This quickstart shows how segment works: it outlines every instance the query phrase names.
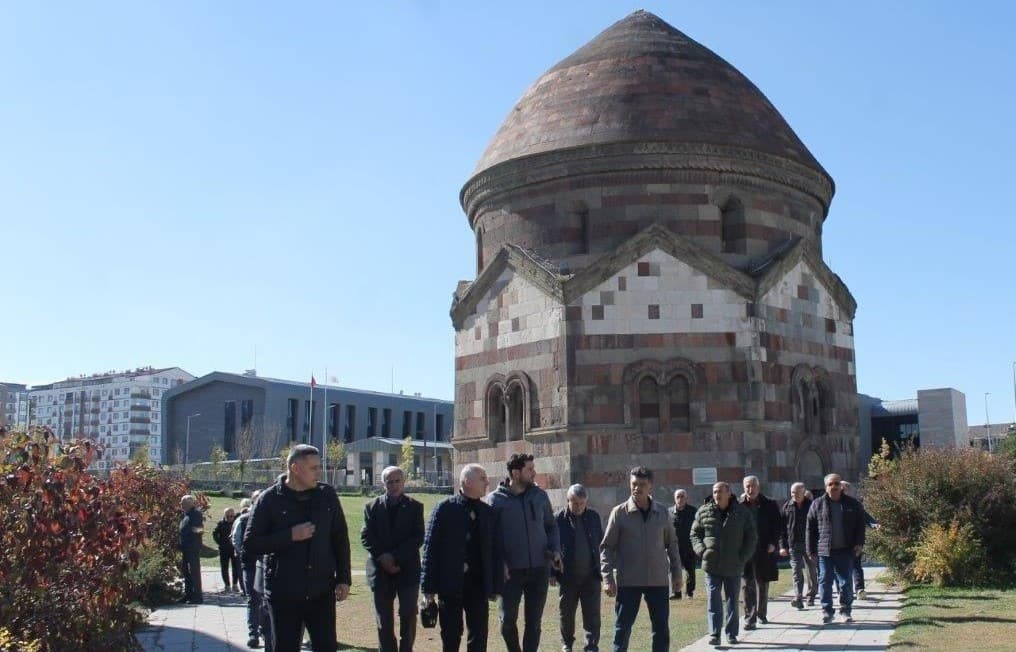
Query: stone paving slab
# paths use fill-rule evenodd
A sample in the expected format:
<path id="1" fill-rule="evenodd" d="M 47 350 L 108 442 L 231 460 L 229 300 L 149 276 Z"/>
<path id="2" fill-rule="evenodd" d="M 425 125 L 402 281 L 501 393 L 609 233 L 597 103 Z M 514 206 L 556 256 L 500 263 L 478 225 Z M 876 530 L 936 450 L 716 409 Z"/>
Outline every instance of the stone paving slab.
<path id="1" fill-rule="evenodd" d="M 752 632 L 741 631 L 738 645 L 731 646 L 724 643 L 717 647 L 709 646 L 707 636 L 684 648 L 684 652 L 711 652 L 718 649 L 745 651 L 765 651 L 866 652 L 885 649 L 896 623 L 902 603 L 902 595 L 878 581 L 883 568 L 866 567 L 867 600 L 855 600 L 853 611 L 855 622 L 849 625 L 838 619 L 833 625 L 821 625 L 821 611 L 818 606 L 801 611 L 790 606 L 791 593 L 771 599 L 769 605 L 769 623 Z M 149 627 L 137 634 L 137 638 L 145 652 L 245 652 L 247 636 L 245 599 L 241 594 L 221 592 L 223 587 L 219 571 L 209 569 L 202 572 L 205 602 L 201 605 L 171 605 L 158 609 L 149 616 Z M 604 633 L 610 629 L 610 614 L 605 614 Z M 497 649 L 498 639 L 492 638 L 492 650 Z M 705 614 L 703 610 L 702 623 L 705 629 Z"/>
<path id="2" fill-rule="evenodd" d="M 797 652 L 802 651 L 838 652 L 862 652 L 885 650 L 898 618 L 903 599 L 902 594 L 879 580 L 885 570 L 880 567 L 865 567 L 867 593 L 866 600 L 855 600 L 851 609 L 855 623 L 847 624 L 838 616 L 833 624 L 823 625 L 821 608 L 817 605 L 800 610 L 790 606 L 792 591 L 769 601 L 769 623 L 758 627 L 755 631 L 743 631 L 743 621 L 738 645 L 728 645 L 724 635 L 719 646 L 708 645 L 708 635 L 684 648 L 682 652 L 710 652 L 717 650 Z M 703 627 L 707 626 L 703 612 Z"/>

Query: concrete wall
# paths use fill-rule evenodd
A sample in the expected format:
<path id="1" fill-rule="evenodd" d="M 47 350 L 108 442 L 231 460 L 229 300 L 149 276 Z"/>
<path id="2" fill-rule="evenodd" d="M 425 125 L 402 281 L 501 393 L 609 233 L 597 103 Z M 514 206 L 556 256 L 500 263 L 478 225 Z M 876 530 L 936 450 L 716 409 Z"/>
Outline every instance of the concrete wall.
<path id="1" fill-rule="evenodd" d="M 951 388 L 918 390 L 919 416 L 919 425 L 921 446 L 964 447 L 969 445 L 965 398 L 963 393 Z"/>

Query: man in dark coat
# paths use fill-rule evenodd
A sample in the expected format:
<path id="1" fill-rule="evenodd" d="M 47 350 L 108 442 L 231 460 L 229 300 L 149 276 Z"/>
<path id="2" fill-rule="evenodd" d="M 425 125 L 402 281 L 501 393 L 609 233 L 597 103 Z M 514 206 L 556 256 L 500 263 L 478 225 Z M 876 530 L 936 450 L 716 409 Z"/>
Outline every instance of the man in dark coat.
<path id="1" fill-rule="evenodd" d="M 823 623 L 827 624 L 833 622 L 832 582 L 835 575 L 840 594 L 841 614 L 847 622 L 853 622 L 851 611 L 853 599 L 852 575 L 854 559 L 862 553 L 865 540 L 864 509 L 858 501 L 843 493 L 840 475 L 830 474 L 824 478 L 826 490 L 824 495 L 814 500 L 808 514 L 807 523 L 806 546 L 811 557 L 817 559 L 821 591 L 820 600 L 824 614 Z"/>
<path id="2" fill-rule="evenodd" d="M 777 549 L 782 528 L 782 519 L 779 507 L 775 501 L 761 494 L 757 476 L 746 476 L 743 481 L 744 493 L 739 501 L 753 516 L 756 524 L 757 538 L 755 555 L 746 563 L 743 579 L 744 604 L 746 622 L 744 628 L 747 632 L 756 629 L 758 622 L 767 623 L 767 611 L 769 583 L 778 579 L 777 556 Z"/>
<path id="3" fill-rule="evenodd" d="M 391 465 L 382 471 L 381 477 L 387 492 L 367 504 L 364 511 L 364 523 L 361 533 L 361 541 L 368 554 L 366 565 L 367 581 L 373 592 L 380 652 L 412 652 L 416 633 L 416 621 L 420 574 L 420 548 L 424 538 L 423 504 L 404 494 L 404 474 L 401 468 Z M 393 602 L 398 596 L 400 628 L 399 643 L 395 639 Z"/>
<path id="4" fill-rule="evenodd" d="M 817 574 L 815 562 L 808 557 L 806 546 L 807 514 L 813 501 L 805 496 L 805 484 L 796 481 L 791 487 L 791 497 L 784 504 L 781 510 L 784 526 L 780 538 L 780 556 L 789 558 L 793 576 L 795 599 L 790 602 L 792 606 L 799 609 L 804 608 L 804 581 L 806 575 L 808 586 L 808 606 L 813 606 L 817 593 Z"/>
<path id="5" fill-rule="evenodd" d="M 692 598 L 696 585 L 695 575 L 696 557 L 691 545 L 690 532 L 697 510 L 696 506 L 688 504 L 686 489 L 677 489 L 674 494 L 674 504 L 669 511 L 678 541 L 681 564 L 685 577 L 685 593 L 689 599 Z M 671 599 L 680 600 L 682 596 L 681 586 L 679 582 L 672 587 Z M 679 579 L 679 575 L 675 573 L 675 578 Z"/>
<path id="6" fill-rule="evenodd" d="M 467 631 L 467 652 L 483 652 L 487 649 L 488 627 L 488 600 L 493 600 L 503 578 L 503 564 L 494 550 L 494 519 L 491 507 L 482 500 L 488 484 L 487 473 L 479 464 L 467 464 L 460 472 L 460 493 L 441 501 L 431 512 L 423 545 L 421 588 L 427 602 L 438 604 L 443 652 L 458 652 L 463 632 L 463 614 Z"/>
<path id="7" fill-rule="evenodd" d="M 203 600 L 200 561 L 200 553 L 204 519 L 196 500 L 195 496 L 187 494 L 181 498 L 180 503 L 183 516 L 179 525 L 179 536 L 178 547 L 182 554 L 181 571 L 184 582 L 184 601 L 190 604 L 201 604 Z"/>
<path id="8" fill-rule="evenodd" d="M 576 606 L 581 605 L 585 644 L 583 648 L 584 652 L 597 652 L 599 648 L 600 629 L 601 585 L 598 558 L 599 547 L 603 534 L 601 518 L 597 512 L 587 507 L 588 493 L 580 483 L 569 487 L 566 495 L 567 507 L 556 513 L 561 546 L 562 570 L 553 572 L 560 588 L 559 599 L 559 610 L 562 652 L 572 652 L 575 636 L 575 618 Z"/>
<path id="9" fill-rule="evenodd" d="M 298 652 L 301 644 L 301 633 L 305 627 L 315 652 L 336 652 L 336 602 L 347 599 L 351 582 L 350 551 L 347 527 L 341 505 L 333 487 L 318 481 L 321 475 L 320 453 L 315 447 L 302 444 L 293 446 L 287 458 L 288 473 L 280 476 L 277 483 L 263 492 L 253 507 L 243 539 L 243 553 L 253 556 L 264 555 L 264 597 L 271 615 L 271 626 L 275 652 Z"/>

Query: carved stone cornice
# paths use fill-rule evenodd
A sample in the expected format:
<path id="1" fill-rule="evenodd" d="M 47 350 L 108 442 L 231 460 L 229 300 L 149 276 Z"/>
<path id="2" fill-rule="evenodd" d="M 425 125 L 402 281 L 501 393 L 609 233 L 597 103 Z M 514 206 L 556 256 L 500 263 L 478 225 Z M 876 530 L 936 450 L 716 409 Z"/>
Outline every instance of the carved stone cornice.
<path id="1" fill-rule="evenodd" d="M 786 158 L 743 148 L 705 143 L 644 142 L 621 142 L 576 147 L 551 151 L 502 162 L 478 173 L 468 180 L 460 192 L 460 202 L 472 226 L 480 205 L 523 187 L 571 177 L 597 173 L 648 170 L 698 170 L 747 176 L 769 181 L 804 192 L 819 201 L 826 213 L 835 190 L 831 176 Z"/>

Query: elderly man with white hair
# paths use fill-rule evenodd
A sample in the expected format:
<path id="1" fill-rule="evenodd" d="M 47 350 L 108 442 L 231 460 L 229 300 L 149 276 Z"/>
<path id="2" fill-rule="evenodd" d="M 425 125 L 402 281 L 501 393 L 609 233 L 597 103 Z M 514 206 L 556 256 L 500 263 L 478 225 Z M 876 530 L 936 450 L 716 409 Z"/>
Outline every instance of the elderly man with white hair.
<path id="1" fill-rule="evenodd" d="M 396 466 L 389 466 L 382 471 L 381 477 L 385 487 L 385 494 L 369 502 L 364 508 L 364 524 L 361 530 L 361 541 L 368 554 L 366 565 L 367 582 L 373 593 L 380 652 L 411 652 L 414 646 L 420 573 L 420 549 L 424 536 L 423 504 L 404 493 L 405 475 L 402 469 Z M 396 642 L 394 604 L 396 597 L 399 603 L 399 638 Z"/>
<path id="2" fill-rule="evenodd" d="M 806 572 L 808 589 L 807 606 L 814 606 L 818 587 L 816 563 L 807 556 L 806 541 L 807 517 L 812 501 L 806 494 L 805 484 L 796 481 L 790 488 L 790 498 L 782 505 L 781 512 L 785 524 L 780 537 L 780 556 L 789 558 L 793 576 L 795 597 L 790 604 L 798 609 L 804 609 L 804 581 Z"/>
<path id="3" fill-rule="evenodd" d="M 467 633 L 466 652 L 481 652 L 487 650 L 489 601 L 494 598 L 503 578 L 503 564 L 494 547 L 494 518 L 492 508 L 482 500 L 488 485 L 487 472 L 479 464 L 468 464 L 461 470 L 459 492 L 437 504 L 431 512 L 423 545 L 421 589 L 428 604 L 437 603 L 443 651 L 458 652 L 463 632 L 463 616 Z"/>
<path id="4" fill-rule="evenodd" d="M 555 514 L 560 536 L 562 568 L 553 575 L 559 585 L 559 611 L 562 652 L 572 652 L 575 635 L 575 615 L 577 606 L 581 604 L 583 626 L 585 643 L 583 648 L 584 652 L 594 652 L 598 650 L 601 626 L 600 611 L 601 580 L 599 571 L 598 552 L 603 536 L 601 517 L 595 510 L 587 507 L 588 491 L 580 484 L 574 484 L 566 491 L 567 506 Z"/>
<path id="5" fill-rule="evenodd" d="M 201 577 L 200 558 L 201 541 L 204 521 L 201 511 L 197 506 L 197 500 L 195 496 L 189 494 L 181 497 L 180 504 L 183 516 L 179 524 L 179 538 L 178 547 L 182 554 L 181 571 L 184 582 L 184 596 L 183 601 L 189 604 L 201 604 L 203 600 Z"/>

